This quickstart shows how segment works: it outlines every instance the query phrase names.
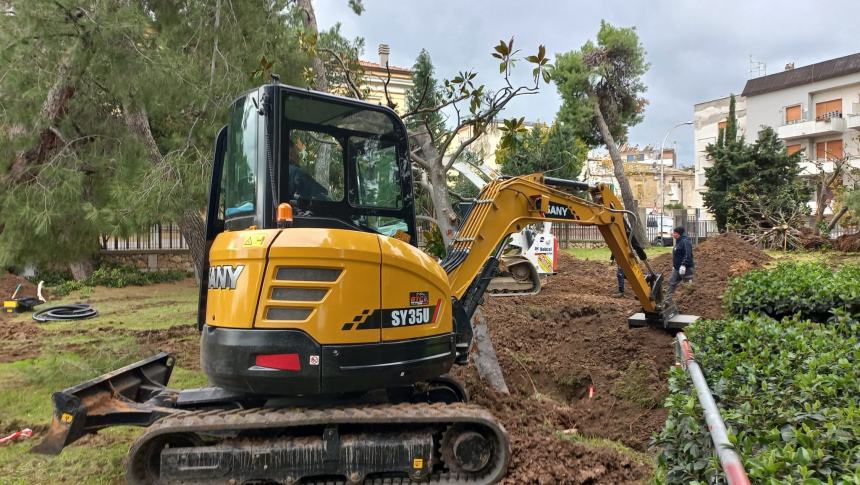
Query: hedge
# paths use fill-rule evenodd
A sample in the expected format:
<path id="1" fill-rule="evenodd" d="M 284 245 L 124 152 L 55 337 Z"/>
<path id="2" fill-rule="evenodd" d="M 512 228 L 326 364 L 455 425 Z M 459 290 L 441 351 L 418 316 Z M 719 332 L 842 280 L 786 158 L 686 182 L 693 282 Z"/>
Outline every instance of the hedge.
<path id="1" fill-rule="evenodd" d="M 724 302 L 728 313 L 736 315 L 744 315 L 751 312 L 760 312 L 778 319 L 783 317 L 796 315 L 818 321 L 826 320 L 830 315 L 832 309 L 843 309 L 850 312 L 860 312 L 860 266 L 846 265 L 835 271 L 821 263 L 804 262 L 806 263 L 783 263 L 771 269 L 754 270 L 741 277 L 731 281 L 724 295 Z"/>
<path id="2" fill-rule="evenodd" d="M 860 483 L 860 312 L 856 311 L 860 269 L 852 265 L 833 271 L 818 263 L 788 263 L 769 269 L 754 271 L 732 282 L 725 295 L 726 308 L 733 314 L 724 320 L 698 322 L 686 329 L 697 359 L 703 369 L 734 444 L 753 483 L 777 484 Z M 663 474 L 656 483 L 725 483 L 694 388 L 683 370 L 677 367 L 670 372 L 670 394 L 665 403 L 670 412 L 664 429 L 654 437 L 654 443 L 662 448 L 658 463 Z"/>
<path id="3" fill-rule="evenodd" d="M 689 328 L 688 334 L 731 435 L 731 440 L 739 453 L 753 483 L 860 483 L 860 349 L 857 336 L 860 328 L 857 318 L 842 314 L 827 324 L 793 319 L 778 321 L 766 316 L 754 315 L 740 319 L 709 322 Z M 660 464 L 665 471 L 668 483 L 712 482 L 724 483 L 705 422 L 693 388 L 683 370 L 676 368 L 670 372 L 670 394 L 666 404 L 670 411 L 665 428 L 654 440 L 662 449 Z"/>

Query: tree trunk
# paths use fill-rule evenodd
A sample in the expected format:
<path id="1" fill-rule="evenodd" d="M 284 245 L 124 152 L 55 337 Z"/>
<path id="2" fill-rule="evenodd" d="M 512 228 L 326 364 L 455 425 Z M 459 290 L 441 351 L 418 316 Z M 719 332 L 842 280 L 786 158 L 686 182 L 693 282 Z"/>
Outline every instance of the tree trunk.
<path id="1" fill-rule="evenodd" d="M 617 146 L 601 111 L 598 100 L 595 100 L 594 108 L 596 120 L 605 144 L 609 152 L 613 165 L 615 177 L 618 181 L 625 209 L 637 215 L 633 231 L 635 236 L 639 241 L 641 245 L 646 246 L 650 244 L 647 238 L 643 223 L 643 221 L 638 220 L 638 203 L 634 197 L 632 191 L 630 184 L 624 172 L 624 166 Z"/>
<path id="2" fill-rule="evenodd" d="M 331 161 L 330 148 L 327 144 L 321 144 L 318 149 L 314 169 L 314 178 L 323 185 L 327 185 L 330 177 L 330 165 Z M 303 25 L 306 31 L 310 32 L 318 43 L 319 37 L 317 22 L 311 0 L 297 0 L 297 5 L 306 13 L 302 17 Z M 327 77 L 327 71 L 324 63 L 317 52 L 312 59 L 312 64 L 314 75 L 314 89 L 323 92 L 329 92 L 330 89 Z"/>
<path id="3" fill-rule="evenodd" d="M 506 384 L 503 372 L 498 362 L 497 355 L 492 344 L 488 327 L 480 307 L 474 314 L 472 321 L 474 336 L 474 348 L 472 351 L 472 357 L 477 371 L 480 378 L 488 383 L 493 390 L 504 394 L 509 394 L 509 390 Z"/>
<path id="4" fill-rule="evenodd" d="M 82 281 L 88 279 L 92 274 L 94 269 L 92 260 L 88 258 L 82 258 L 81 260 L 67 264 L 71 273 L 75 281 Z"/>
<path id="5" fill-rule="evenodd" d="M 420 133 L 413 136 L 422 159 L 427 161 L 430 167 L 420 166 L 427 176 L 425 187 L 433 204 L 434 217 L 443 239 L 445 246 L 449 246 L 454 235 L 457 224 L 457 216 L 452 206 L 448 195 L 447 174 L 444 167 L 444 160 L 428 133 Z"/>
<path id="6" fill-rule="evenodd" d="M 827 227 L 828 232 L 832 231 L 835 227 L 840 219 L 848 212 L 848 206 L 843 206 L 838 213 L 835 214 L 830 222 Z"/>
<path id="7" fill-rule="evenodd" d="M 40 165 L 46 161 L 61 148 L 64 142 L 57 127 L 67 113 L 69 104 L 74 95 L 80 75 L 87 67 L 90 57 L 87 53 L 79 54 L 78 46 L 74 45 L 67 52 L 58 65 L 55 79 L 48 92 L 41 108 L 37 128 L 42 129 L 35 145 L 28 150 L 17 153 L 13 161 L 8 174 L 9 180 L 15 182 L 20 181 L 29 168 Z"/>
<path id="8" fill-rule="evenodd" d="M 303 25 L 305 29 L 312 34 L 314 38 L 318 41 L 319 36 L 317 22 L 311 0 L 297 0 L 297 6 L 303 10 L 305 14 L 302 18 Z M 314 89 L 324 92 L 329 92 L 329 86 L 327 78 L 325 65 L 318 55 L 315 55 L 312 60 L 312 65 L 314 73 Z"/>
<path id="9" fill-rule="evenodd" d="M 177 222 L 181 233 L 189 246 L 192 259 L 198 281 L 202 274 L 202 269 L 207 256 L 207 251 L 205 237 L 205 226 L 202 214 L 198 210 L 189 209 L 180 216 Z M 163 157 L 152 134 L 146 110 L 142 108 L 133 107 L 131 101 L 127 100 L 123 107 L 126 124 L 129 129 L 145 147 L 151 163 L 155 165 L 163 162 Z"/>
<path id="10" fill-rule="evenodd" d="M 430 184 L 430 196 L 433 202 L 434 210 L 434 215 L 443 239 L 444 244 L 448 247 L 451 243 L 454 237 L 456 231 L 455 227 L 456 215 L 451 205 L 448 195 L 447 176 L 442 167 L 435 167 L 428 173 L 428 177 Z"/>
<path id="11" fill-rule="evenodd" d="M 177 222 L 181 235 L 185 240 L 189 247 L 196 278 L 200 281 L 203 274 L 203 267 L 208 257 L 207 246 L 205 236 L 205 223 L 203 217 L 199 212 L 192 209 L 184 212 Z"/>

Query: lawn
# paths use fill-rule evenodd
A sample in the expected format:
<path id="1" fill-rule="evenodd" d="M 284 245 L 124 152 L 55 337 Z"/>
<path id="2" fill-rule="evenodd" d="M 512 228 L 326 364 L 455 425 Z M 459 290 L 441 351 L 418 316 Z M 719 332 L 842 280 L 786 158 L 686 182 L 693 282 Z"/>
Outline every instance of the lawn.
<path id="1" fill-rule="evenodd" d="M 599 261 L 608 263 L 610 260 L 611 253 L 608 247 L 604 246 L 605 247 L 589 248 L 571 248 L 563 249 L 566 253 L 578 259 Z M 663 254 L 671 252 L 672 248 L 668 247 L 653 246 L 646 249 L 646 254 L 648 255 L 649 259 Z"/>
<path id="2" fill-rule="evenodd" d="M 0 326 L 9 337 L 0 353 L 0 429 L 3 435 L 28 426 L 36 432 L 33 438 L 0 446 L 0 484 L 51 484 L 60 482 L 96 484 L 123 483 L 123 460 L 130 444 L 141 430 L 133 428 L 112 428 L 84 438 L 69 447 L 55 458 L 28 453 L 29 447 L 38 442 L 38 436 L 50 421 L 52 393 L 153 354 L 162 349 L 177 352 L 177 363 L 170 385 L 177 387 L 198 387 L 206 384 L 205 376 L 199 370 L 196 332 L 197 288 L 193 279 L 175 283 L 117 289 L 100 287 L 80 291 L 52 301 L 45 305 L 79 302 L 91 303 L 100 313 L 97 317 L 83 321 L 36 324 L 28 314 L 0 321 Z M 194 349 L 194 352 L 180 352 L 181 348 Z M 170 327 L 179 327 L 168 334 Z"/>

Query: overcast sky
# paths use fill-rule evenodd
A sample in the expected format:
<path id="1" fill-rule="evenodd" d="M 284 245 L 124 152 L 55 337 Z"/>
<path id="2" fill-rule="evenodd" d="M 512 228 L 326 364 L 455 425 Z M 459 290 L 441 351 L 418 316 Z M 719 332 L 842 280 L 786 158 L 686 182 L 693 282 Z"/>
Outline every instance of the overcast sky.
<path id="1" fill-rule="evenodd" d="M 741 92 L 750 70 L 749 55 L 767 64 L 767 74 L 781 71 L 787 62 L 795 62 L 796 67 L 859 52 L 860 0 L 723 0 L 717 3 L 691 0 L 609 0 L 591 1 L 495 0 L 491 1 L 433 0 L 364 0 L 365 12 L 357 17 L 349 8 L 346 0 L 318 0 L 314 2 L 320 30 L 340 22 L 346 37 L 362 36 L 366 42 L 365 60 L 377 60 L 377 44 L 386 43 L 391 47 L 390 64 L 410 68 L 422 48 L 428 49 L 440 80 L 467 68 L 478 72 L 480 81 L 490 87 L 499 86 L 498 63 L 489 54 L 500 39 L 515 38 L 515 44 L 527 55 L 544 43 L 551 54 L 577 49 L 587 40 L 595 37 L 601 18 L 617 26 L 635 26 L 647 53 L 650 69 L 645 78 L 649 103 L 642 123 L 633 128 L 628 139 L 631 143 L 659 145 L 667 130 L 676 123 L 692 120 L 693 104 Z M 501 116 L 524 116 L 528 121 L 552 121 L 561 103 L 554 85 L 545 86 L 540 94 L 513 101 Z M 666 145 L 677 142 L 680 163 L 690 165 L 693 160 L 693 128 L 682 127 L 675 130 Z"/>

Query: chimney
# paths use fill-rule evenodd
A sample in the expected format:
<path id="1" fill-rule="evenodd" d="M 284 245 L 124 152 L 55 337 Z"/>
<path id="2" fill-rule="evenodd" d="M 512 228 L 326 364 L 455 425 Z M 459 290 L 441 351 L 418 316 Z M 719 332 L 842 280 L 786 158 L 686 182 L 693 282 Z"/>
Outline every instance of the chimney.
<path id="1" fill-rule="evenodd" d="M 795 68 L 795 64 L 796 63 L 793 62 L 785 64 L 785 71 L 791 70 Z"/>
<path id="2" fill-rule="evenodd" d="M 380 44 L 378 48 L 379 59 L 379 63 L 381 67 L 386 67 L 389 62 L 389 58 L 390 48 L 388 44 Z"/>

